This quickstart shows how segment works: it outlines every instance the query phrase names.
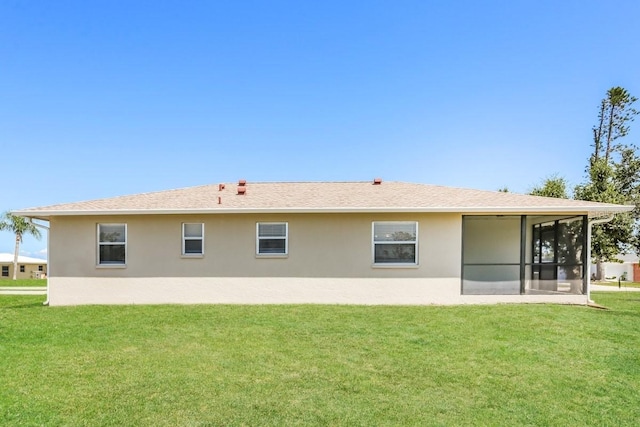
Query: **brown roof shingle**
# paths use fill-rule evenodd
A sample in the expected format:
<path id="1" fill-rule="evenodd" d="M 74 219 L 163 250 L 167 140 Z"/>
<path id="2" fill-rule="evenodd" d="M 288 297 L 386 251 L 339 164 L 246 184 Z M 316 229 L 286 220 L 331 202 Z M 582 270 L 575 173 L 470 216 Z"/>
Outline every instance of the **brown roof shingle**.
<path id="1" fill-rule="evenodd" d="M 410 183 L 385 181 L 377 185 L 372 182 L 278 182 L 246 183 L 246 194 L 239 195 L 237 191 L 238 183 L 225 183 L 222 190 L 220 184 L 206 185 L 179 189 L 39 207 L 15 211 L 19 215 L 45 218 L 50 216 L 63 215 L 143 213 L 171 213 L 280 212 L 330 212 L 334 211 L 427 212 L 493 213 L 500 212 L 544 213 L 557 212 L 590 213 L 617 212 L 628 211 L 633 207 L 575 200 L 559 199 L 518 194 Z"/>

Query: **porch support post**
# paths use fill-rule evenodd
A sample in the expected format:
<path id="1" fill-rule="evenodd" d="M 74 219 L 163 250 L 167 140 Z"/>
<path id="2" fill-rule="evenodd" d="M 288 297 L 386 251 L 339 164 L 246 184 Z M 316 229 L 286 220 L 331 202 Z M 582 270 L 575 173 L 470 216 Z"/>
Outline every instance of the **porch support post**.
<path id="1" fill-rule="evenodd" d="M 525 293 L 525 285 L 526 263 L 526 215 L 521 215 L 520 240 L 520 293 L 521 295 Z"/>
<path id="2" fill-rule="evenodd" d="M 591 286 L 591 276 L 590 272 L 591 262 L 591 248 L 592 226 L 592 222 L 588 220 L 586 239 L 586 256 L 588 264 L 586 266 L 586 273 L 587 279 L 586 281 L 585 292 L 584 292 L 587 296 L 587 300 L 590 304 L 592 301 L 590 296 Z"/>
<path id="3" fill-rule="evenodd" d="M 588 215 L 584 215 L 583 218 L 582 228 L 583 244 L 582 256 L 583 274 L 583 294 L 589 295 L 590 271 L 590 267 L 591 251 L 590 247 L 591 233 L 591 228 L 589 225 Z"/>
<path id="4" fill-rule="evenodd" d="M 463 295 L 464 293 L 464 268 L 465 262 L 464 258 L 465 238 L 465 220 L 466 216 L 462 214 L 461 221 L 461 254 L 460 287 L 460 294 Z"/>

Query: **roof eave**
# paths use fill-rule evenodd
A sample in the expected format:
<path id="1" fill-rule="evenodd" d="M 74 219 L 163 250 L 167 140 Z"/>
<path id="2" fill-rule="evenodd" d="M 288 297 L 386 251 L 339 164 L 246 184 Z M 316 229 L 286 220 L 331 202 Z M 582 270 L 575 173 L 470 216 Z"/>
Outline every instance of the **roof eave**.
<path id="1" fill-rule="evenodd" d="M 337 208 L 333 207 L 319 208 L 229 208 L 197 209 L 133 209 L 111 210 L 44 210 L 40 211 L 22 210 L 12 211 L 15 215 L 44 220 L 54 216 L 103 216 L 126 215 L 139 215 L 218 214 L 262 214 L 285 213 L 444 213 L 477 214 L 582 214 L 622 213 L 633 210 L 635 206 L 611 205 L 605 206 L 593 206 L 561 207 L 553 206 L 531 207 L 442 207 L 369 207 Z"/>

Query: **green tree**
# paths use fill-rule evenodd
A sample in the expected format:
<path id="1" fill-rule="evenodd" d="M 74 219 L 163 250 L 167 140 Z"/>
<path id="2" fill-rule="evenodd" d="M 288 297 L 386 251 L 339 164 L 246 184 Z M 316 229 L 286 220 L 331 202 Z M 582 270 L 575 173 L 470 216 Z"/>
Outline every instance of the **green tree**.
<path id="1" fill-rule="evenodd" d="M 574 193 L 576 199 L 608 203 L 625 204 L 635 204 L 636 208 L 633 212 L 616 215 L 614 219 L 607 223 L 595 225 L 592 232 L 592 256 L 597 266 L 596 279 L 602 279 L 602 261 L 614 261 L 619 253 L 625 253 L 632 249 L 639 251 L 637 221 L 640 217 L 639 201 L 640 169 L 640 162 L 634 146 L 621 143 L 619 139 L 628 135 L 630 128 L 630 124 L 638 113 L 632 106 L 638 100 L 620 86 L 609 89 L 599 108 L 597 125 L 593 127 L 593 152 L 590 157 L 587 169 L 587 182 L 577 186 Z"/>
<path id="2" fill-rule="evenodd" d="M 18 265 L 19 247 L 22 242 L 23 236 L 30 234 L 40 240 L 41 234 L 39 230 L 30 219 L 14 215 L 9 212 L 5 212 L 0 219 L 0 230 L 4 230 L 11 231 L 15 236 L 15 244 L 13 268 L 13 275 L 12 279 L 16 281 L 17 275 Z"/>
<path id="3" fill-rule="evenodd" d="M 627 90 L 621 87 L 613 87 L 607 91 L 606 97 L 601 102 L 598 117 L 598 124 L 593 127 L 594 139 L 594 153 L 591 160 L 597 161 L 604 156 L 605 163 L 608 164 L 614 151 L 622 147 L 615 143 L 616 140 L 627 135 L 630 129 L 629 124 L 639 112 L 633 108 L 633 104 L 637 99 L 629 94 Z"/>
<path id="4" fill-rule="evenodd" d="M 543 181 L 541 185 L 535 187 L 530 191 L 529 195 L 558 198 L 567 199 L 569 198 L 567 192 L 567 183 L 565 179 L 556 175 L 554 175 L 547 178 Z"/>

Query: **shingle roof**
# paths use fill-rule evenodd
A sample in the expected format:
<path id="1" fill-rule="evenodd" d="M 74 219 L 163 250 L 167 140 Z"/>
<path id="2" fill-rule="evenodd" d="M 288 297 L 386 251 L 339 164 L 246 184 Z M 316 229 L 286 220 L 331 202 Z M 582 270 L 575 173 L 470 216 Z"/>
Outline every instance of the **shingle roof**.
<path id="1" fill-rule="evenodd" d="M 619 205 L 532 196 L 519 194 L 400 182 L 383 182 L 377 185 L 372 182 L 278 182 L 246 183 L 246 194 L 238 194 L 238 183 L 213 184 L 179 189 L 39 207 L 15 211 L 19 215 L 43 218 L 59 215 L 73 215 L 173 213 L 239 213 L 262 212 L 394 212 L 523 213 L 588 213 L 592 215 L 628 211 L 633 207 Z"/>
<path id="2" fill-rule="evenodd" d="M 23 264 L 47 264 L 47 260 L 19 255 L 18 259 L 18 263 Z M 10 253 L 0 253 L 0 264 L 8 264 L 13 263 L 14 259 L 14 254 Z"/>

